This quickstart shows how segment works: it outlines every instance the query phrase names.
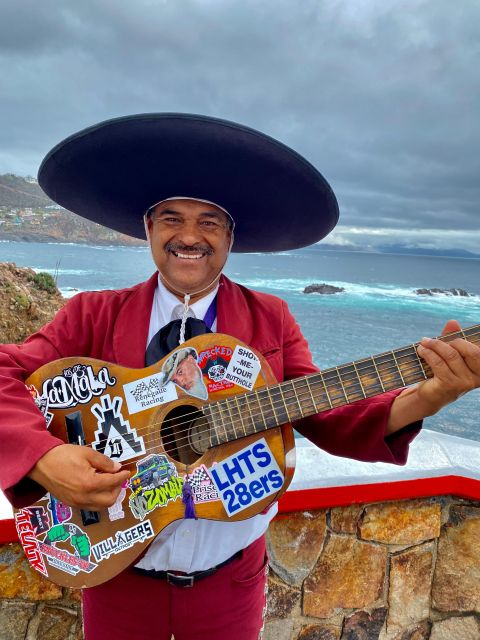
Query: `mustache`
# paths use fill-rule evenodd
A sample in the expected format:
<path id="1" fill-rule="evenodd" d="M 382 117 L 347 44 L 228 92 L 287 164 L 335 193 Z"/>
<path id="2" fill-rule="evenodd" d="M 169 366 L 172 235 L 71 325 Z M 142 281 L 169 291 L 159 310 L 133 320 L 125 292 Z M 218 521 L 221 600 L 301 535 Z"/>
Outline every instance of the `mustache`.
<path id="1" fill-rule="evenodd" d="M 176 242 L 168 242 L 165 246 L 165 251 L 172 251 L 176 252 L 185 253 L 185 254 L 190 252 L 195 253 L 201 252 L 207 255 L 213 255 L 213 249 L 207 245 L 196 244 L 191 246 Z"/>

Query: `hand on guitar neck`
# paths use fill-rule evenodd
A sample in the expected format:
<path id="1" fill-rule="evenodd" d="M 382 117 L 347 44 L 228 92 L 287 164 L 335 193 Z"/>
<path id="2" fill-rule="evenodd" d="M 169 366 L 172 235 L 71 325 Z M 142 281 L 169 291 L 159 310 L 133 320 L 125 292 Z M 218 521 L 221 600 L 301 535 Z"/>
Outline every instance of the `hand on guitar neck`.
<path id="1" fill-rule="evenodd" d="M 443 407 L 452 402 L 468 391 L 480 387 L 480 348 L 475 344 L 456 336 L 453 340 L 444 340 L 424 338 L 417 349 L 419 355 L 427 364 L 430 368 L 433 376 L 413 387 L 409 387 L 399 394 L 392 405 L 387 428 L 387 435 L 392 433 L 416 421 L 435 414 Z M 461 332 L 460 324 L 456 320 L 451 320 L 446 323 L 442 332 L 442 336 L 456 332 Z"/>
<path id="2" fill-rule="evenodd" d="M 69 444 L 65 444 L 54 447 L 41 457 L 28 475 L 63 503 L 73 507 L 96 511 L 113 505 L 120 492 L 123 483 L 129 478 L 130 474 L 128 470 L 121 471 L 121 464 L 88 447 L 81 447 Z"/>

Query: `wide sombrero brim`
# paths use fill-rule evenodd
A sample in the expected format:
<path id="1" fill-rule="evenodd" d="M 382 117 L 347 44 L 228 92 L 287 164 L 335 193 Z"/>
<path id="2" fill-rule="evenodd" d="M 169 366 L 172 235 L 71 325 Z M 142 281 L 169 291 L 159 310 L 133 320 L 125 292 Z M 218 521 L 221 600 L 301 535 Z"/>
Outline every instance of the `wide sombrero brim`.
<path id="1" fill-rule="evenodd" d="M 325 179 L 308 161 L 287 146 L 253 129 L 228 121 L 199 115 L 168 113 L 153 113 L 128 116 L 105 121 L 74 134 L 57 145 L 47 154 L 40 167 L 38 176 L 39 184 L 50 198 L 67 209 L 86 218 L 133 237 L 144 238 L 142 217 L 147 208 L 158 201 L 175 196 L 186 196 L 216 202 L 230 212 L 236 223 L 233 252 L 283 251 L 311 245 L 326 236 L 338 222 L 338 206 L 334 193 Z"/>

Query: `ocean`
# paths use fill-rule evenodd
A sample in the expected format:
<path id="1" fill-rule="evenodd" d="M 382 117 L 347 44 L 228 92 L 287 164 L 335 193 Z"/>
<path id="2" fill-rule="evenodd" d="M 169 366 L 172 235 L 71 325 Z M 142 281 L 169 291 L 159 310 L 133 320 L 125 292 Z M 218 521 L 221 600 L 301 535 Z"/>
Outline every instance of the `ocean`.
<path id="1" fill-rule="evenodd" d="M 410 344 L 426 336 L 435 336 L 439 334 L 445 321 L 454 317 L 465 327 L 480 323 L 480 260 L 423 256 L 414 256 L 325 250 L 317 246 L 301 250 L 274 254 L 232 254 L 225 270 L 229 277 L 254 289 L 278 295 L 287 301 L 310 345 L 315 362 L 324 369 Z M 101 247 L 70 244 L 50 244 L 11 242 L 0 242 L 0 262 L 11 262 L 55 275 L 62 293 L 69 298 L 79 291 L 127 287 L 148 277 L 155 271 L 148 249 L 136 247 Z M 425 426 L 434 430 L 480 441 L 480 390 L 476 390 L 425 421 Z M 462 288 L 470 293 L 471 297 L 457 297 L 444 295 L 422 296 L 416 294 L 414 289 L 435 287 L 443 289 Z M 325 283 L 344 288 L 344 292 L 331 295 L 303 294 L 304 287 L 313 283 Z"/>

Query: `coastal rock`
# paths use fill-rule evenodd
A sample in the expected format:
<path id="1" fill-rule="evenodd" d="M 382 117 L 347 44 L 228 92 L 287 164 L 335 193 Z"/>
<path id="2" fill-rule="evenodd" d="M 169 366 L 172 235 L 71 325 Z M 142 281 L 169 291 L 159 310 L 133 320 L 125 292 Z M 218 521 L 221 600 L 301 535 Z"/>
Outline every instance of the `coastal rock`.
<path id="1" fill-rule="evenodd" d="M 302 628 L 296 640 L 340 640 L 340 629 L 331 625 L 307 625 Z"/>
<path id="2" fill-rule="evenodd" d="M 441 294 L 451 296 L 468 297 L 472 296 L 466 290 L 459 288 L 442 289 L 440 288 L 422 288 L 414 290 L 417 295 L 425 295 L 432 296 L 435 294 Z"/>
<path id="3" fill-rule="evenodd" d="M 309 285 L 304 289 L 303 293 L 307 294 L 312 293 L 324 294 L 328 295 L 337 293 L 342 292 L 345 290 L 343 287 L 338 287 L 324 283 L 320 284 L 313 284 Z"/>
<path id="4" fill-rule="evenodd" d="M 345 507 L 335 507 L 330 510 L 330 528 L 334 531 L 340 533 L 356 534 L 360 517 L 364 509 L 364 505 L 353 504 Z"/>
<path id="5" fill-rule="evenodd" d="M 23 640 L 26 636 L 28 625 L 35 612 L 35 604 L 9 602 L 0 603 L 0 640 Z"/>
<path id="6" fill-rule="evenodd" d="M 62 597 L 62 589 L 42 576 L 38 571 L 32 570 L 19 544 L 10 544 L 0 547 L 0 599 L 24 599 L 33 601 L 59 599 Z"/>
<path id="7" fill-rule="evenodd" d="M 75 630 L 77 623 L 77 612 L 54 606 L 45 606 L 41 611 L 39 615 L 39 622 L 37 632 L 37 637 L 52 640 L 63 640 L 70 637 L 70 633 Z"/>
<path id="8" fill-rule="evenodd" d="M 389 544 L 404 545 L 412 545 L 439 537 L 441 524 L 441 507 L 439 503 L 419 500 L 411 500 L 378 505 L 370 505 L 366 507 L 359 529 L 361 539 Z"/>
<path id="9" fill-rule="evenodd" d="M 304 615 L 322 618 L 327 618 L 334 614 L 337 609 L 350 609 L 370 607 L 382 596 L 387 557 L 387 549 L 341 535 L 332 535 L 327 541 L 317 564 L 304 584 L 304 594 L 303 609 Z"/>
<path id="10" fill-rule="evenodd" d="M 385 607 L 374 610 L 371 615 L 364 611 L 360 611 L 355 613 L 345 620 L 342 636 L 340 640 L 363 640 L 364 638 L 370 640 L 377 640 L 385 620 L 387 610 Z"/>
<path id="11" fill-rule="evenodd" d="M 276 574 L 282 578 L 287 584 L 299 586 L 310 572 L 317 560 L 323 544 L 326 527 L 326 516 L 324 510 L 312 513 L 308 512 L 290 514 L 288 518 L 279 518 L 272 521 L 267 536 L 267 541 L 270 558 L 270 565 Z"/>
<path id="12" fill-rule="evenodd" d="M 266 640 L 291 640 L 292 638 L 293 628 L 294 624 L 293 620 L 275 620 L 268 622 L 266 622 L 264 630 L 263 639 Z"/>
<path id="13" fill-rule="evenodd" d="M 289 619 L 296 616 L 296 610 L 299 609 L 299 605 L 301 598 L 301 592 L 287 585 L 274 577 L 270 574 L 268 588 L 268 598 L 267 619 Z"/>
<path id="14" fill-rule="evenodd" d="M 461 611 L 466 612 L 480 612 L 480 593 L 479 588 L 480 562 L 480 508 L 458 505 L 451 508 L 449 520 L 442 530 L 438 546 L 438 551 L 432 590 L 433 607 L 443 612 Z"/>
<path id="15" fill-rule="evenodd" d="M 430 597 L 434 547 L 432 543 L 427 543 L 422 545 L 412 548 L 392 557 L 389 581 L 389 607 L 386 633 L 382 640 L 396 639 L 400 631 L 407 629 L 429 617 L 430 609 Z"/>
<path id="16" fill-rule="evenodd" d="M 430 640 L 431 626 L 431 621 L 425 620 L 419 624 L 414 627 L 409 629 L 405 631 L 400 632 L 393 640 Z M 378 640 L 384 640 L 384 636 L 382 634 Z"/>
<path id="17" fill-rule="evenodd" d="M 434 623 L 429 640 L 475 640 L 480 638 L 480 626 L 476 618 L 472 616 L 466 617 L 454 617 Z"/>

